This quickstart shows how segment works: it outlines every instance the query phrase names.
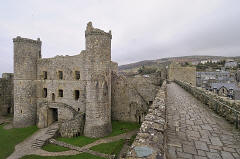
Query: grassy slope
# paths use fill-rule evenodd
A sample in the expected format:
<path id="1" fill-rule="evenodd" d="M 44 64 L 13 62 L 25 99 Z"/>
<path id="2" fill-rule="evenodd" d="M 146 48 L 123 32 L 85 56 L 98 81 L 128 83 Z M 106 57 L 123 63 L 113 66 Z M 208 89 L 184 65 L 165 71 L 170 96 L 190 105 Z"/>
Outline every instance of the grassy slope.
<path id="1" fill-rule="evenodd" d="M 69 149 L 64 147 L 52 144 L 48 144 L 42 147 L 44 148 L 41 149 L 51 152 L 61 152 L 69 150 Z"/>
<path id="2" fill-rule="evenodd" d="M 112 121 L 112 133 L 105 137 L 116 136 L 120 134 L 128 132 L 139 128 L 139 125 L 137 123 L 129 122 L 116 121 Z M 91 138 L 83 136 L 78 136 L 80 137 L 70 138 L 63 138 L 61 137 L 56 140 L 62 141 L 76 146 L 77 146 L 81 147 L 85 145 L 89 144 L 99 139 L 100 138 Z M 65 151 L 69 149 L 62 149 L 56 146 L 49 144 L 44 147 L 44 150 L 48 151 L 53 152 Z M 55 149 L 56 147 L 56 151 Z"/>
<path id="3" fill-rule="evenodd" d="M 42 156 L 33 155 L 25 156 L 22 158 L 20 159 L 67 159 L 65 158 L 70 159 L 106 159 L 101 157 L 96 156 L 86 153 L 82 153 L 78 155 L 68 156 L 58 156 L 54 157 L 56 156 L 52 157 Z"/>
<path id="4" fill-rule="evenodd" d="M 21 142 L 26 138 L 32 134 L 37 130 L 37 127 L 35 126 L 33 126 L 25 128 L 15 128 L 7 130 L 3 129 L 3 125 L 1 125 L 0 128 L 0 159 L 4 159 L 11 154 L 14 150 L 15 145 Z"/>
<path id="5" fill-rule="evenodd" d="M 112 133 L 106 137 L 116 136 L 123 133 L 138 129 L 140 126 L 139 124 L 131 122 L 112 121 Z M 121 151 L 123 144 L 124 146 L 124 140 L 119 140 L 119 141 L 108 143 L 97 145 L 91 148 L 92 150 L 108 154 L 112 154 L 119 155 L 117 154 Z M 89 144 L 99 139 L 100 138 L 90 138 L 83 136 L 78 136 L 80 137 L 72 138 L 58 138 L 57 140 L 66 142 L 67 143 L 81 147 L 85 145 Z M 61 159 L 65 158 L 69 159 L 74 158 L 79 159 L 77 158 L 86 159 L 99 159 L 101 158 L 85 153 L 82 154 L 74 156 L 64 156 L 54 157 L 56 158 L 48 157 L 34 156 L 30 155 L 22 159 L 42 159 L 40 158 Z M 59 152 L 68 150 L 70 149 L 66 148 L 50 144 L 49 144 L 45 146 L 44 145 L 43 149 L 50 152 Z"/>
<path id="6" fill-rule="evenodd" d="M 111 155 L 115 154 L 117 156 L 121 150 L 124 144 L 124 140 L 120 140 L 118 141 L 107 143 L 105 143 L 94 146 L 90 148 L 91 150 L 107 154 L 111 154 Z"/>

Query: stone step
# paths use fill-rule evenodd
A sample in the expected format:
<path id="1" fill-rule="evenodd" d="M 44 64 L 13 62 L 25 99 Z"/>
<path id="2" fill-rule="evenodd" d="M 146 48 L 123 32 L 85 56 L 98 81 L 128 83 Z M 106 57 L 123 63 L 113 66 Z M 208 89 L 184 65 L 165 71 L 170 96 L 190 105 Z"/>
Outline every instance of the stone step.
<path id="1" fill-rule="evenodd" d="M 59 129 L 51 129 L 47 131 L 46 134 L 51 135 L 55 135 L 58 130 Z"/>
<path id="2" fill-rule="evenodd" d="M 33 142 L 32 147 L 37 148 L 41 148 L 45 143 L 45 141 L 40 139 L 37 139 Z"/>
<path id="3" fill-rule="evenodd" d="M 52 131 L 45 132 L 48 133 L 56 133 L 58 131 L 56 130 Z"/>

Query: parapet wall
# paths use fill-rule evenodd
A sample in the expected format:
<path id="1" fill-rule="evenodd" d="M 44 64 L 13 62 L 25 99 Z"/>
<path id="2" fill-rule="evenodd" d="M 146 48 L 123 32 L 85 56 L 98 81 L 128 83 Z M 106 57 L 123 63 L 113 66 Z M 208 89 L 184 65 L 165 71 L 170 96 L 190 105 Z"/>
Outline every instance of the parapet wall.
<path id="1" fill-rule="evenodd" d="M 166 100 L 166 82 L 164 82 L 158 92 L 155 99 L 149 109 L 147 114 L 135 139 L 127 154 L 127 159 L 135 159 L 139 158 L 152 159 L 159 159 L 164 158 L 165 147 L 166 139 L 164 133 L 165 133 L 166 125 L 166 109 L 165 107 L 166 103 L 165 98 Z"/>
<path id="2" fill-rule="evenodd" d="M 175 82 L 203 103 L 207 105 L 210 109 L 214 110 L 217 114 L 223 117 L 228 121 L 233 124 L 234 124 L 239 127 L 240 105 L 240 101 L 236 101 L 221 97 L 214 93 L 207 90 L 205 90 L 201 88 L 193 86 L 190 84 L 185 82 L 179 81 L 175 81 Z"/>

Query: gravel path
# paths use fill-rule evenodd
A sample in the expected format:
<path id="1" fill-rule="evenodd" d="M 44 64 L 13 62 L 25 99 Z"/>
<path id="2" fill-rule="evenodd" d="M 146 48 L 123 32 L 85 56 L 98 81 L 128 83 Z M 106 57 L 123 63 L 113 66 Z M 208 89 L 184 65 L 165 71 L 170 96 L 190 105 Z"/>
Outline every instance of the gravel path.
<path id="1" fill-rule="evenodd" d="M 240 131 L 235 129 L 234 130 L 234 126 L 228 123 L 222 118 L 216 115 L 203 104 L 175 83 L 167 84 L 167 111 L 168 127 L 167 132 L 168 142 L 168 158 L 171 159 L 179 158 L 183 159 L 240 159 Z"/>

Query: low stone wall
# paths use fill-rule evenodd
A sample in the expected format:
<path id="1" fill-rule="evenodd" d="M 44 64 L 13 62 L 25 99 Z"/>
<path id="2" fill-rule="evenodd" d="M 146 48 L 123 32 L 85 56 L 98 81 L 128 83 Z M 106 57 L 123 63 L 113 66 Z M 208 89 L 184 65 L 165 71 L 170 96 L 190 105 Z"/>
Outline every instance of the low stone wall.
<path id="1" fill-rule="evenodd" d="M 228 121 L 231 123 L 236 125 L 237 127 L 239 124 L 240 109 L 240 105 L 239 101 L 236 101 L 221 97 L 214 93 L 207 90 L 205 90 L 201 88 L 193 86 L 192 85 L 185 82 L 179 81 L 175 81 L 175 82 L 203 103 L 207 105 L 210 109 L 212 109 L 219 115 L 223 117 Z M 238 113 L 235 112 L 238 111 Z"/>
<path id="2" fill-rule="evenodd" d="M 128 152 L 127 153 L 127 159 L 141 158 L 152 159 L 154 158 L 161 159 L 165 158 L 164 151 L 165 153 L 165 144 L 166 139 L 164 133 L 165 133 L 166 125 L 166 115 L 165 102 L 166 94 L 165 96 L 166 90 L 166 82 L 164 82 L 162 86 L 159 90 L 153 103 L 150 107 L 146 116 L 136 137 Z"/>
<path id="3" fill-rule="evenodd" d="M 69 137 L 67 138 L 75 137 L 79 136 L 83 134 L 85 120 L 83 112 L 82 114 L 77 114 L 74 118 L 74 119 L 66 121 L 62 123 L 60 123 L 60 127 L 59 132 L 62 138 L 63 137 Z"/>

